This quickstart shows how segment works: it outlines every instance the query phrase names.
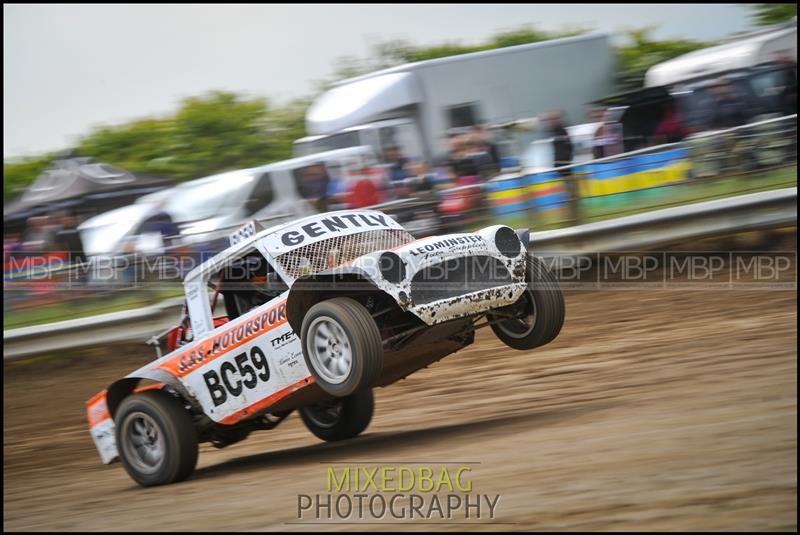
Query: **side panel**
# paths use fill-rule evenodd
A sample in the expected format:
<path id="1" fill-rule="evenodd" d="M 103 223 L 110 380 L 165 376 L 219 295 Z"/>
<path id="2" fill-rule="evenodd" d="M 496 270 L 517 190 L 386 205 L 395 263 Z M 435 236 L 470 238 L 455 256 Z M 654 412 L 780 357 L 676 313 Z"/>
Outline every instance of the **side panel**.
<path id="1" fill-rule="evenodd" d="M 571 124 L 584 122 L 589 103 L 614 92 L 614 55 L 608 36 L 594 36 L 542 43 L 534 47 L 517 49 L 510 47 L 503 53 L 476 56 L 469 59 L 454 61 L 434 61 L 415 69 L 423 87 L 425 99 L 422 105 L 423 127 L 438 150 L 444 150 L 441 139 L 449 124 L 447 110 L 452 106 L 476 102 L 482 121 L 493 123 L 532 117 L 553 109 L 564 109 Z"/>
<path id="2" fill-rule="evenodd" d="M 206 414 L 217 423 L 232 424 L 270 406 L 286 395 L 313 382 L 305 364 L 299 339 L 285 319 L 280 324 L 249 341 L 233 348 L 220 357 L 186 374 L 181 380 L 188 390 L 193 393 Z"/>
<path id="3" fill-rule="evenodd" d="M 216 329 L 206 339 L 157 363 L 157 367 L 176 377 L 208 417 L 218 423 L 233 424 L 262 410 L 289 394 L 313 382 L 303 357 L 299 338 L 292 330 L 286 317 L 286 294 Z"/>
<path id="4" fill-rule="evenodd" d="M 207 293 L 205 280 L 199 279 L 185 283 L 185 292 L 191 325 L 195 338 L 200 338 L 206 335 L 213 327 L 213 320 Z"/>

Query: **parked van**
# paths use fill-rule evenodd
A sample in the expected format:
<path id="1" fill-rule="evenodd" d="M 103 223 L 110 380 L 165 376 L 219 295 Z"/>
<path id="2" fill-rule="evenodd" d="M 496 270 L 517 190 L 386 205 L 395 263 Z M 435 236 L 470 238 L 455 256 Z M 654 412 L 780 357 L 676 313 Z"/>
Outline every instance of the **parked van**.
<path id="1" fill-rule="evenodd" d="M 319 192 L 309 182 L 309 170 L 322 165 L 333 183 L 345 179 L 353 171 L 376 163 L 376 156 L 370 147 L 358 146 L 287 160 L 249 169 L 226 172 L 195 180 L 140 198 L 132 205 L 101 214 L 86 221 L 78 227 L 86 254 L 90 256 L 119 254 L 125 252 L 160 253 L 167 246 L 209 243 L 227 236 L 231 230 L 250 220 L 268 221 L 273 224 L 316 213 L 319 209 L 316 203 Z"/>

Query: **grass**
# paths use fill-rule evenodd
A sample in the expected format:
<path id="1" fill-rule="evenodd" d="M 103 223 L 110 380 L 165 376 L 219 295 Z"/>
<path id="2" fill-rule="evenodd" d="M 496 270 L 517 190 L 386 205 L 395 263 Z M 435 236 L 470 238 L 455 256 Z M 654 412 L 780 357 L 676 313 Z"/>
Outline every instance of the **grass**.
<path id="1" fill-rule="evenodd" d="M 154 304 L 167 299 L 183 295 L 183 288 L 176 284 L 174 288 L 164 288 L 144 291 L 120 290 L 117 295 L 99 295 L 88 293 L 82 295 L 80 290 L 67 290 L 76 294 L 66 299 L 37 306 L 28 305 L 23 309 L 6 308 L 3 323 L 4 330 L 80 318 L 138 308 Z M 8 306 L 8 296 L 4 296 L 4 306 Z"/>

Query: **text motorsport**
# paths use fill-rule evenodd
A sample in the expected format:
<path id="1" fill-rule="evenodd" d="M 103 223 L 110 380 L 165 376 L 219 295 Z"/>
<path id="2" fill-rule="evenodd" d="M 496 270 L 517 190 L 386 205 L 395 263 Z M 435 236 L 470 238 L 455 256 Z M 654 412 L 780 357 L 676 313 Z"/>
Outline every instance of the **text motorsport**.
<path id="1" fill-rule="evenodd" d="M 357 522 L 361 521 L 446 520 L 494 520 L 497 515 L 497 507 L 501 496 L 497 494 L 490 495 L 475 492 L 471 475 L 472 467 L 464 465 L 457 466 L 449 463 L 438 468 L 431 465 L 395 465 L 361 466 L 346 465 L 327 468 L 325 474 L 326 492 L 312 495 L 299 494 L 297 504 L 297 516 L 298 520 L 315 521 L 325 520 Z"/>

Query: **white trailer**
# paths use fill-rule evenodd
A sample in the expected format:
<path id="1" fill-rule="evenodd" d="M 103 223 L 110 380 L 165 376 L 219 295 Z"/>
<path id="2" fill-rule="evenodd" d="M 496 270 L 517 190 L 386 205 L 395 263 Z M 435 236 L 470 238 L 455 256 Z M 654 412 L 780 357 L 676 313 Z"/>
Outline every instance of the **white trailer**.
<path id="1" fill-rule="evenodd" d="M 730 40 L 721 44 L 691 52 L 651 67 L 645 75 L 645 88 L 670 86 L 680 82 L 713 76 L 731 71 L 748 68 L 769 63 L 797 61 L 797 32 L 796 18 L 787 23 L 770 27 L 744 35 L 734 37 Z"/>
<path id="2" fill-rule="evenodd" d="M 504 123 L 536 116 L 548 110 L 562 109 L 571 123 L 585 122 L 588 103 L 613 91 L 615 57 L 608 33 L 594 33 L 584 35 L 412 63 L 399 66 L 340 82 L 317 99 L 307 112 L 306 121 L 309 136 L 295 141 L 295 154 L 303 155 L 355 145 L 370 145 L 381 155 L 387 146 L 398 146 L 408 156 L 428 159 L 445 150 L 444 136 L 449 129 L 474 125 Z"/>

